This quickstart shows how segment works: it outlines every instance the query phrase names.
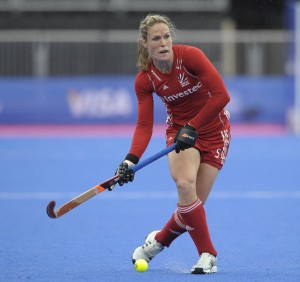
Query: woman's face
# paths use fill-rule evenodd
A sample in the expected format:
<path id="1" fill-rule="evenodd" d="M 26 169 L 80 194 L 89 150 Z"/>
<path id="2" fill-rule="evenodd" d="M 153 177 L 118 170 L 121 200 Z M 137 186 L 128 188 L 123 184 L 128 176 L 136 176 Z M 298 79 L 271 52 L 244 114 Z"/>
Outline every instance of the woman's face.
<path id="1" fill-rule="evenodd" d="M 148 49 L 148 52 L 150 56 L 154 62 L 166 62 L 171 60 L 173 55 L 172 48 L 172 40 L 169 28 L 166 24 L 162 23 L 158 23 L 148 29 L 148 32 L 147 41 L 143 43 L 144 47 Z"/>

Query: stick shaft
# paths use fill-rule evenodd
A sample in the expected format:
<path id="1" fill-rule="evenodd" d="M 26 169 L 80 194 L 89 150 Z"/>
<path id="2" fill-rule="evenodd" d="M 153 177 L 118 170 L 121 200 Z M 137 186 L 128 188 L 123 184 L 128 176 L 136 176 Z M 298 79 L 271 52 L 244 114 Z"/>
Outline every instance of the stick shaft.
<path id="1" fill-rule="evenodd" d="M 106 189 L 99 185 L 97 185 L 92 188 L 78 196 L 70 201 L 63 205 L 55 211 L 56 217 L 58 217 L 68 212 L 81 204 L 86 201 L 90 199 L 96 195 L 104 191 Z"/>
<path id="2" fill-rule="evenodd" d="M 130 168 L 135 172 L 136 172 L 142 168 L 153 162 L 162 157 L 166 155 L 175 149 L 176 144 L 175 143 L 168 147 L 167 147 L 159 152 L 149 157 L 143 161 L 132 167 Z"/>
<path id="3" fill-rule="evenodd" d="M 53 218 L 57 218 L 61 216 L 83 203 L 90 199 L 96 195 L 104 191 L 112 185 L 118 181 L 118 175 L 116 175 L 111 178 L 107 180 L 102 183 L 97 185 L 85 192 L 64 204 L 55 211 L 54 210 L 55 204 L 55 200 L 48 203 L 47 209 L 47 213 L 49 217 Z M 166 155 L 175 149 L 175 144 L 173 144 L 141 162 L 131 168 L 135 172 L 136 172 L 146 166 L 158 159 Z"/>

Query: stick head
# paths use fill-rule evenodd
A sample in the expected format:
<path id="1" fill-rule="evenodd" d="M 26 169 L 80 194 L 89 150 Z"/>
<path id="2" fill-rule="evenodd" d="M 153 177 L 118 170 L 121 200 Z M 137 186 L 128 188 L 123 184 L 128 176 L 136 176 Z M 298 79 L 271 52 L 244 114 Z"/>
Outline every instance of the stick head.
<path id="1" fill-rule="evenodd" d="M 50 201 L 47 206 L 47 209 L 46 210 L 49 217 L 54 219 L 58 217 L 56 215 L 54 211 L 54 210 L 56 203 L 55 201 Z"/>

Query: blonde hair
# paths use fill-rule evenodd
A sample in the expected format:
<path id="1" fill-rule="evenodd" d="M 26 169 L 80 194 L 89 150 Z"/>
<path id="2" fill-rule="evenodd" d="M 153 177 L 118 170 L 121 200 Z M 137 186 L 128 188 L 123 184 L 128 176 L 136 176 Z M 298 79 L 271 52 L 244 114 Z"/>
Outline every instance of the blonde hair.
<path id="1" fill-rule="evenodd" d="M 148 70 L 149 65 L 151 61 L 147 48 L 143 47 L 143 42 L 147 41 L 148 32 L 149 28 L 153 27 L 156 24 L 162 23 L 166 24 L 169 28 L 171 35 L 175 36 L 175 27 L 174 25 L 167 16 L 156 14 L 148 14 L 145 18 L 140 21 L 139 32 L 138 49 L 138 53 L 137 66 L 142 69 L 146 71 Z"/>

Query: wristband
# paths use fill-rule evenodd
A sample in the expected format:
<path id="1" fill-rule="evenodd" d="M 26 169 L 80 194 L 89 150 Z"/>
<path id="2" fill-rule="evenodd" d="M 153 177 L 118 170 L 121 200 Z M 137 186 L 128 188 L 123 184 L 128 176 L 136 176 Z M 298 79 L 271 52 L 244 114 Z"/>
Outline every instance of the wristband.
<path id="1" fill-rule="evenodd" d="M 132 154 L 127 154 L 126 158 L 124 159 L 127 160 L 133 163 L 133 164 L 137 164 L 139 162 L 139 158 L 136 156 Z"/>

